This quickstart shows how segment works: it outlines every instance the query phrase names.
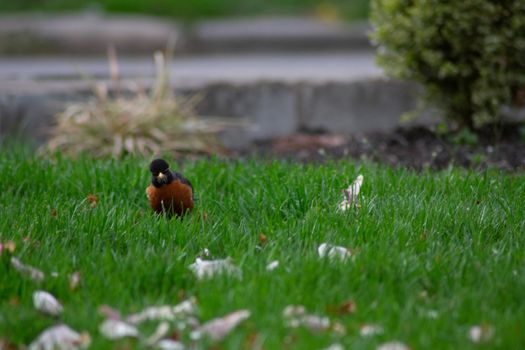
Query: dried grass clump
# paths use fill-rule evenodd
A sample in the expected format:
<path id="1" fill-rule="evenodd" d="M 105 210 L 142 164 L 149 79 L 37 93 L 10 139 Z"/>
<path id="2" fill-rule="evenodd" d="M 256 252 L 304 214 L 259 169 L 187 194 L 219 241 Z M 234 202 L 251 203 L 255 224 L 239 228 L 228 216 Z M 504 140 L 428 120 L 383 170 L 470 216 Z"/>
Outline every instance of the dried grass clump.
<path id="1" fill-rule="evenodd" d="M 218 134 L 228 124 L 222 119 L 205 120 L 197 118 L 193 112 L 195 100 L 190 98 L 183 100 L 174 96 L 170 89 L 169 60 L 164 60 L 164 54 L 159 52 L 154 55 L 156 68 L 156 77 L 154 86 L 149 94 L 143 91 L 136 91 L 132 97 L 125 98 L 121 95 L 118 83 L 118 67 L 115 54 L 110 52 L 110 67 L 112 79 L 116 87 L 115 97 L 109 96 L 107 84 L 96 84 L 93 89 L 95 97 L 86 102 L 74 103 L 67 106 L 57 117 L 57 124 L 51 131 L 52 137 L 46 145 L 46 150 L 53 153 L 58 151 L 71 156 L 82 154 L 89 154 L 96 157 L 121 157 L 132 154 L 147 156 L 168 152 L 175 154 L 222 153 L 224 150 L 217 139 Z"/>

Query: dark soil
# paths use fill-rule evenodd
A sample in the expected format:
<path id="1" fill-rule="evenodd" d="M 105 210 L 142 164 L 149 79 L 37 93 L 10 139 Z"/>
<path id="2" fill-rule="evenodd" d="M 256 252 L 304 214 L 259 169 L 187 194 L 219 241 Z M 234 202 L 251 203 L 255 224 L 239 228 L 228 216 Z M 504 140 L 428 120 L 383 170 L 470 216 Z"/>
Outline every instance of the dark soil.
<path id="1" fill-rule="evenodd" d="M 439 170 L 452 166 L 479 169 L 493 168 L 511 171 L 525 171 L 525 141 L 523 137 L 523 129 L 516 125 L 507 125 L 496 128 L 488 127 L 475 133 L 463 131 L 438 134 L 430 128 L 419 127 L 410 129 L 401 129 L 388 133 L 375 132 L 349 136 L 326 134 L 303 133 L 258 143 L 248 152 L 259 157 L 286 159 L 304 162 L 321 162 L 331 159 L 347 159 L 368 160 L 394 166 L 401 166 L 419 170 L 427 168 Z"/>

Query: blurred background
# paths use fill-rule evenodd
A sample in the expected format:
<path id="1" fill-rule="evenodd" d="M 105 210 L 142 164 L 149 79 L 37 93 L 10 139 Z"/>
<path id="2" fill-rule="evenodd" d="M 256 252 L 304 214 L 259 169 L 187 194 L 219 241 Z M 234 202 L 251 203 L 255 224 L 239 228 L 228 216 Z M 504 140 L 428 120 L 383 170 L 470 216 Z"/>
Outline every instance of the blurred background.
<path id="1" fill-rule="evenodd" d="M 337 156 L 372 157 L 394 164 L 404 160 L 435 163 L 445 151 L 446 165 L 454 152 L 441 142 L 440 132 L 461 131 L 455 143 L 477 145 L 480 138 L 467 130 L 495 120 L 501 106 L 520 99 L 523 91 L 516 75 L 502 74 L 512 66 L 497 68 L 502 56 L 508 55 L 505 62 L 518 62 L 523 14 L 523 5 L 514 0 L 512 12 L 503 6 L 485 6 L 483 15 L 473 6 L 460 4 L 430 8 L 400 0 L 257 0 L 235 1 L 193 0 L 137 0 L 71 1 L 5 0 L 0 3 L 0 137 L 21 137 L 39 145 L 47 144 L 55 150 L 117 156 L 138 152 L 147 155 L 162 152 L 184 153 L 188 151 L 215 153 L 262 151 L 284 152 L 307 160 L 322 156 L 327 149 Z M 500 29 L 496 24 L 480 22 L 480 18 L 507 18 L 516 15 L 516 27 Z M 420 98 L 425 91 L 434 93 L 430 100 L 442 109 L 422 105 Z M 500 69 L 489 74 L 471 71 L 471 60 L 479 60 L 478 69 Z M 476 81 L 478 76 L 499 77 L 499 81 Z M 522 63 L 511 69 L 522 72 Z M 470 80 L 467 90 L 460 82 Z M 452 123 L 440 124 L 444 116 Z M 380 29 L 373 32 L 371 21 Z M 425 150 L 419 155 L 417 146 Z M 451 30 L 442 30 L 443 23 Z"/>
<path id="2" fill-rule="evenodd" d="M 77 1 L 43 0 L 23 0 L 19 1 L 7 0 L 0 5 L 3 12 L 34 11 L 58 12 L 81 11 L 103 11 L 109 13 L 128 13 L 143 14 L 166 17 L 188 21 L 206 18 L 267 15 L 272 16 L 293 15 L 316 16 L 330 20 L 338 19 L 353 20 L 361 20 L 367 18 L 369 11 L 369 0 L 354 0 L 350 1 L 338 0 L 325 1 L 305 0 L 270 0 L 266 1 L 258 0 L 237 1 L 227 0 L 223 1 L 205 0 L 186 1 L 180 0 L 165 0 L 161 1 L 133 0 L 128 1 L 122 0 L 89 1 L 81 0 Z"/>

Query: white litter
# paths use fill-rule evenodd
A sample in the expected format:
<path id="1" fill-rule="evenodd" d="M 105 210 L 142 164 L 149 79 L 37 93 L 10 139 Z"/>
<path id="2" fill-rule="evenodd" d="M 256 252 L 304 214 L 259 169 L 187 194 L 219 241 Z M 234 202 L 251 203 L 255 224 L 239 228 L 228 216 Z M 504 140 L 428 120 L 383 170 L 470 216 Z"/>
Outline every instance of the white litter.
<path id="1" fill-rule="evenodd" d="M 114 340 L 126 337 L 138 337 L 139 333 L 136 327 L 125 322 L 120 320 L 112 319 L 107 319 L 99 326 L 99 330 L 101 334 L 105 337 L 109 339 Z"/>
<path id="2" fill-rule="evenodd" d="M 378 346 L 377 349 L 378 350 L 410 350 L 410 348 L 406 345 L 398 341 L 392 341 L 390 342 L 384 343 Z"/>
<path id="3" fill-rule="evenodd" d="M 293 328 L 297 328 L 303 326 L 308 329 L 312 331 L 324 331 L 330 329 L 330 320 L 326 317 L 321 317 L 317 315 L 310 314 L 306 314 L 305 306 L 299 305 L 288 305 L 283 311 L 283 318 L 284 316 L 286 326 Z"/>
<path id="4" fill-rule="evenodd" d="M 339 246 L 335 246 L 327 243 L 322 243 L 318 248 L 319 257 L 323 258 L 327 257 L 334 262 L 335 260 L 344 261 L 351 257 L 351 253 L 347 248 Z"/>
<path id="5" fill-rule="evenodd" d="M 49 293 L 45 291 L 35 291 L 32 296 L 33 300 L 34 307 L 39 311 L 45 314 L 56 316 L 63 312 L 63 307 L 54 296 Z"/>
<path id="6" fill-rule="evenodd" d="M 301 316 L 306 314 L 306 308 L 302 305 L 289 305 L 284 308 L 284 309 L 282 313 L 283 317 L 286 318 Z"/>
<path id="7" fill-rule="evenodd" d="M 29 350 L 69 350 L 84 349 L 88 347 L 90 343 L 90 338 L 88 333 L 78 333 L 66 325 L 59 325 L 53 326 L 43 331 L 28 347 Z"/>
<path id="8" fill-rule="evenodd" d="M 323 349 L 324 350 L 344 350 L 344 348 L 341 344 L 337 343 L 336 343 L 334 344 L 333 344 L 328 347 Z"/>
<path id="9" fill-rule="evenodd" d="M 359 332 L 362 337 L 369 337 L 383 334 L 384 333 L 384 329 L 380 325 L 372 324 L 365 324 L 360 327 L 360 331 Z"/>
<path id="10" fill-rule="evenodd" d="M 225 259 L 213 260 L 202 260 L 201 258 L 197 258 L 195 262 L 189 266 L 189 269 L 192 270 L 198 279 L 211 278 L 218 274 L 225 273 L 237 277 L 241 277 L 241 272 L 239 268 L 233 265 L 230 258 Z"/>
<path id="11" fill-rule="evenodd" d="M 134 325 L 139 324 L 147 320 L 172 321 L 180 317 L 184 317 L 196 314 L 196 301 L 193 297 L 174 306 L 170 305 L 159 306 L 155 306 L 149 307 L 138 313 L 129 315 L 126 319 L 127 322 Z"/>
<path id="12" fill-rule="evenodd" d="M 246 310 L 239 310 L 224 316 L 221 318 L 217 318 L 209 321 L 205 323 L 199 328 L 191 333 L 190 337 L 195 340 L 200 339 L 203 337 L 207 337 L 213 341 L 219 341 L 223 339 L 238 325 L 245 320 L 250 317 L 250 311 Z"/>
<path id="13" fill-rule="evenodd" d="M 185 348 L 184 344 L 178 341 L 173 340 L 169 339 L 163 339 L 158 342 L 155 347 L 156 348 L 160 350 L 184 350 Z"/>
<path id="14" fill-rule="evenodd" d="M 494 330 L 492 326 L 488 325 L 474 325 L 476 326 L 472 326 L 469 330 L 469 338 L 472 342 L 477 343 L 485 342 L 490 340 L 493 336 L 494 334 Z"/>
<path id="15" fill-rule="evenodd" d="M 359 207 L 359 193 L 364 179 L 362 175 L 358 175 L 356 179 L 348 188 L 343 190 L 344 197 L 342 201 L 340 202 L 338 206 L 340 210 L 345 211 L 353 207 Z"/>
<path id="16" fill-rule="evenodd" d="M 157 327 L 155 331 L 151 336 L 146 339 L 145 344 L 145 345 L 149 346 L 153 346 L 157 343 L 169 333 L 170 327 L 168 322 L 161 322 Z"/>
<path id="17" fill-rule="evenodd" d="M 273 260 L 275 261 L 271 261 L 266 267 L 267 272 L 268 271 L 272 271 L 278 267 L 279 265 L 279 261 L 277 260 Z"/>
<path id="18" fill-rule="evenodd" d="M 26 275 L 33 280 L 37 282 L 42 282 L 45 278 L 45 274 L 40 270 L 36 268 L 29 265 L 27 265 L 21 262 L 18 258 L 12 256 L 11 260 L 11 264 L 15 269 L 21 273 Z"/>

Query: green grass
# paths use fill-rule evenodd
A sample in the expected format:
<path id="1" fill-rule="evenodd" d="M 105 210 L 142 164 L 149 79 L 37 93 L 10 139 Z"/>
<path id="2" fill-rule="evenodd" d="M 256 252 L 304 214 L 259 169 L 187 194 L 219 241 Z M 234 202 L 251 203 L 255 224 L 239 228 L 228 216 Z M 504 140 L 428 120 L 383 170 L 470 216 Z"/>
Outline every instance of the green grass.
<path id="1" fill-rule="evenodd" d="M 362 19 L 367 18 L 369 11 L 369 0 L 328 0 L 324 1 L 314 0 L 248 0 L 244 1 L 230 0 L 195 0 L 191 1 L 183 0 L 102 0 L 97 1 L 87 0 L 70 1 L 64 0 L 3 0 L 0 4 L 0 11 L 30 11 L 34 10 L 53 11 L 64 11 L 79 10 L 87 8 L 99 8 L 106 11 L 116 13 L 140 13 L 174 17 L 184 19 L 195 19 L 209 17 L 242 16 L 269 14 L 283 15 L 298 14 L 310 15 L 314 13 L 319 13 L 328 8 L 330 12 L 338 12 L 341 17 L 349 19 Z"/>
<path id="2" fill-rule="evenodd" d="M 7 262 L 0 263 L 0 336 L 7 336 L 16 344 L 27 344 L 55 320 L 35 312 L 30 296 L 36 289 L 45 289 L 59 298 L 66 309 L 59 319 L 79 331 L 86 330 L 93 336 L 92 349 L 123 348 L 123 343 L 103 340 L 96 329 L 103 319 L 96 311 L 101 304 L 108 304 L 127 314 L 151 305 L 180 302 L 182 294 L 198 298 L 200 320 L 207 320 L 244 307 L 251 310 L 253 316 L 225 339 L 220 349 L 240 349 L 255 331 L 266 349 L 321 349 L 336 341 L 351 349 L 373 349 L 382 342 L 397 339 L 416 349 L 523 348 L 525 344 L 525 241 L 525 175 L 489 171 L 481 173 L 457 169 L 419 173 L 367 164 L 336 162 L 318 166 L 281 163 L 204 161 L 186 162 L 180 169 L 193 181 L 198 201 L 195 212 L 185 220 L 167 220 L 150 213 L 144 191 L 149 179 L 146 160 L 103 161 L 62 159 L 42 160 L 22 152 L 0 153 L 0 241 L 14 240 L 17 245 L 16 256 L 48 273 L 59 272 L 39 285 L 12 270 Z M 341 338 L 331 332 L 315 334 L 303 329 L 286 329 L 280 313 L 288 304 L 304 304 L 309 311 L 342 321 L 348 334 Z M 207 247 L 215 259 L 230 256 L 243 273 L 242 280 L 223 276 L 207 281 L 198 281 L 187 267 Z M 360 173 L 364 175 L 361 211 L 337 212 L 340 190 Z M 317 246 L 324 241 L 352 248 L 356 253 L 354 262 L 332 263 L 318 259 Z M 495 335 L 487 344 L 473 345 L 467 338 L 469 326 L 482 323 L 493 324 Z M 365 322 L 382 324 L 386 334 L 370 338 L 359 337 L 358 327 Z M 350 298 L 357 304 L 357 312 L 351 315 L 336 315 L 330 310 Z M 82 274 L 82 288 L 71 292 L 66 277 L 76 270 Z M 99 197 L 98 207 L 91 209 L 85 198 L 91 192 Z M 276 258 L 282 265 L 273 272 L 266 272 L 265 265 Z M 267 235 L 267 244 L 260 248 L 259 233 Z M 429 309 L 438 311 L 437 320 L 427 317 Z M 155 324 L 144 326 L 151 332 Z"/>

